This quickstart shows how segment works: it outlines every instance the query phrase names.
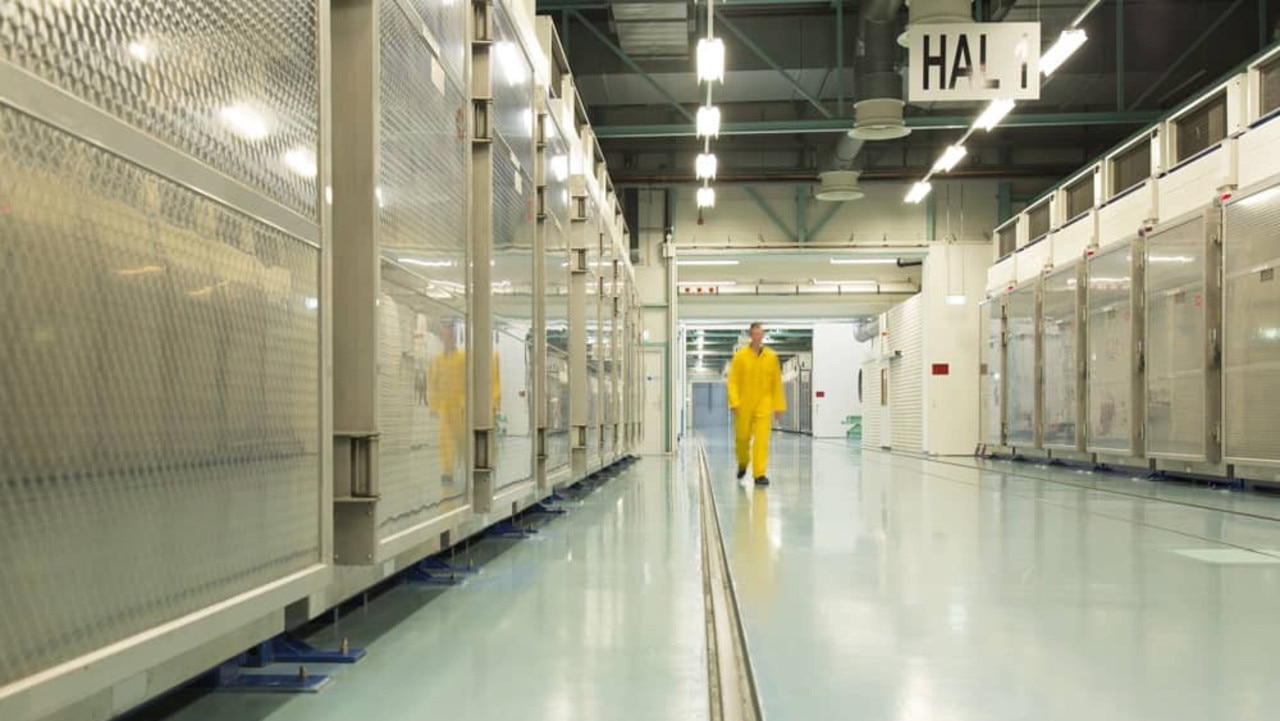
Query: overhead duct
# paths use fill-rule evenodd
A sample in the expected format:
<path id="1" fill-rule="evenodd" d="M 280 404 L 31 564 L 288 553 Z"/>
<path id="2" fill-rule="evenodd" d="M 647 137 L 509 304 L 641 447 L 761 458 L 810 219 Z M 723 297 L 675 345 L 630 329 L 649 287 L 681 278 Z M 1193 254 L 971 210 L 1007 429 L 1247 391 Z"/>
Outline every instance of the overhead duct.
<path id="1" fill-rule="evenodd" d="M 972 5 L 972 0 L 908 0 L 909 14 L 908 29 L 898 36 L 897 43 L 903 47 L 907 47 L 909 29 L 912 25 L 923 24 L 964 23 L 973 22 Z"/>
<path id="2" fill-rule="evenodd" d="M 861 323 L 856 327 L 854 333 L 856 341 L 860 343 L 864 343 L 872 340 L 877 337 L 879 330 L 879 319 L 873 320 Z"/>
<path id="3" fill-rule="evenodd" d="M 816 199 L 822 201 L 847 201 L 856 200 L 865 196 L 858 184 L 859 172 L 850 170 L 834 170 L 821 173 L 819 177 L 820 184 L 815 194 Z"/>
<path id="4" fill-rule="evenodd" d="M 876 14 L 876 8 L 871 8 L 861 22 L 861 46 L 863 54 L 858 64 L 857 99 L 854 104 L 855 124 L 849 134 L 855 139 L 877 141 L 899 139 L 911 133 L 904 120 L 903 81 L 897 69 L 899 50 L 895 44 L 899 4 L 889 3 L 884 6 L 883 15 Z"/>

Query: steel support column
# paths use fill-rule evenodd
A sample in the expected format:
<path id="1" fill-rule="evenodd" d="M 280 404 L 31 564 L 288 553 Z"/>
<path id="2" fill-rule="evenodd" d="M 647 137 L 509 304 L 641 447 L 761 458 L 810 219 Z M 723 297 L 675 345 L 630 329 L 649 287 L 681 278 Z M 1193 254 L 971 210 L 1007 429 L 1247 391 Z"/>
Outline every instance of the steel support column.
<path id="1" fill-rule="evenodd" d="M 728 29 L 737 39 L 772 69 L 783 77 L 798 93 L 802 97 L 812 105 L 826 118 L 833 118 L 832 113 L 799 82 L 752 40 L 736 25 L 726 18 L 720 11 L 716 11 L 716 22 Z"/>
<path id="2" fill-rule="evenodd" d="M 781 232 L 784 238 L 791 242 L 796 242 L 797 238 L 792 233 L 790 229 L 779 217 L 754 187 L 744 185 L 743 189 L 752 199 L 759 208 L 768 218 Z"/>
<path id="3" fill-rule="evenodd" d="M 1108 112 L 1060 113 L 1010 115 L 1001 123 L 1001 127 L 1063 127 L 1105 125 L 1144 125 L 1159 120 L 1160 113 L 1153 111 L 1127 111 L 1122 113 Z M 852 125 L 853 119 L 832 118 L 728 123 L 722 125 L 720 135 L 753 135 L 827 133 L 847 131 Z M 695 125 L 671 124 L 598 126 L 594 129 L 597 138 L 639 138 L 694 137 Z M 914 116 L 906 118 L 906 125 L 914 130 L 966 130 L 973 124 L 973 116 L 940 116 Z"/>
<path id="4" fill-rule="evenodd" d="M 843 8 L 844 0 L 832 0 L 835 6 L 836 20 L 836 68 L 837 90 L 837 104 L 836 117 L 843 117 L 845 101 L 844 68 L 844 23 Z"/>
<path id="5" fill-rule="evenodd" d="M 796 185 L 796 237 L 798 242 L 802 243 L 806 242 L 808 238 L 807 217 L 808 187 L 803 185 Z"/>
<path id="6" fill-rule="evenodd" d="M 596 38 L 619 58 L 631 71 L 636 73 L 648 83 L 671 105 L 675 108 L 687 119 L 692 123 L 696 120 L 695 115 L 677 101 L 657 80 L 644 70 L 628 55 L 621 48 L 614 44 L 610 38 L 576 10 L 570 10 L 569 14 L 586 27 Z"/>
<path id="7" fill-rule="evenodd" d="M 1123 111 L 1125 104 L 1125 11 L 1124 0 L 1116 0 L 1116 111 Z"/>

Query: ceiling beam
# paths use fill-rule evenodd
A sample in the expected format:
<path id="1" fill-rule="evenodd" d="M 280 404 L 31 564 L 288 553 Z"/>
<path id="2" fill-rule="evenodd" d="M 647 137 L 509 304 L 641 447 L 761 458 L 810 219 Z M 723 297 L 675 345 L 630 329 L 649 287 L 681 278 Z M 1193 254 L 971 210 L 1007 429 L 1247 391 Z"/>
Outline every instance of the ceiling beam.
<path id="1" fill-rule="evenodd" d="M 715 11 L 715 19 L 722 25 L 761 60 L 781 76 L 806 100 L 826 118 L 832 118 L 833 114 L 798 81 L 757 44 L 742 30 L 728 19 L 720 11 Z"/>
<path id="2" fill-rule="evenodd" d="M 644 70 L 625 52 L 619 47 L 602 31 L 576 10 L 570 10 L 569 14 L 589 30 L 602 44 L 616 55 L 626 66 L 645 80 L 682 115 L 692 123 L 696 120 L 694 114 L 677 101 L 666 88 L 661 85 L 655 78 Z M 691 132 L 694 127 L 690 125 Z"/>
<path id="3" fill-rule="evenodd" d="M 1162 115 L 1157 111 L 1131 111 L 1127 112 L 1082 112 L 1013 114 L 1002 121 L 1000 127 L 1016 128 L 1065 127 L 1107 125 L 1140 125 L 1155 122 Z M 720 135 L 752 135 L 833 133 L 853 129 L 853 119 L 826 118 L 822 119 L 738 122 L 722 124 Z M 696 134 L 693 124 L 651 124 L 647 125 L 604 125 L 595 128 L 595 135 L 602 139 L 692 137 Z M 974 120 L 974 116 L 907 116 L 906 125 L 914 130 L 957 130 L 970 128 Z"/>

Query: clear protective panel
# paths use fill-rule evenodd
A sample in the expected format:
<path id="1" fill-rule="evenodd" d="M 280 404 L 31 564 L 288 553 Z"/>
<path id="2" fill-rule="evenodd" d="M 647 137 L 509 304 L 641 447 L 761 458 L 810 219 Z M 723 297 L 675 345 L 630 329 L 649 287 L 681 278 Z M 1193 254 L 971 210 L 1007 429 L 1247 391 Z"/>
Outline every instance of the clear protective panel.
<path id="1" fill-rule="evenodd" d="M 533 474 L 534 438 L 532 398 L 532 332 L 534 316 L 533 280 L 534 246 L 536 227 L 536 191 L 532 175 L 535 159 L 533 92 L 533 68 L 500 4 L 495 13 L 496 40 L 493 47 L 492 76 L 495 143 L 493 150 L 493 246 L 492 303 L 494 328 L 493 395 L 491 400 L 496 432 L 495 492 L 532 479 Z"/>
<path id="2" fill-rule="evenodd" d="M 433 82 L 438 84 L 446 78 L 460 86 L 464 84 L 464 73 L 468 44 L 465 30 L 469 5 L 457 0 L 385 0 L 387 5 L 397 3 L 410 8 L 420 21 L 420 27 L 429 37 L 427 42 L 432 45 L 442 62 L 439 67 L 433 65 L 429 70 Z"/>
<path id="3" fill-rule="evenodd" d="M 0 686 L 287 577 L 320 561 L 319 249 L 44 123 L 0 104 L 0 416 L 0 609 Z M 96 51 L 69 37 L 63 24 L 53 37 L 76 58 Z M 8 54 L 15 22 L 29 22 L 27 11 L 0 14 Z M 275 55 L 247 49 L 243 64 Z"/>
<path id="4" fill-rule="evenodd" d="M 1005 370 L 1007 374 L 1005 418 L 1008 445 L 1018 447 L 1029 447 L 1034 445 L 1036 440 L 1036 417 L 1035 410 L 1037 397 L 1036 382 L 1036 289 L 1034 285 L 1027 285 L 1008 294 L 1006 309 L 1007 343 L 1005 349 Z"/>
<path id="5" fill-rule="evenodd" d="M 379 471 L 378 536 L 384 538 L 466 505 L 469 495 L 466 308 L 467 158 L 470 152 L 465 130 L 456 123 L 468 103 L 463 87 L 441 69 L 441 61 L 421 33 L 422 22 L 405 3 L 386 2 L 380 6 L 381 57 L 379 179 L 376 198 L 380 206 L 379 252 L 382 258 L 378 381 Z M 450 36 L 463 34 L 465 29 L 456 26 Z"/>
<path id="6" fill-rule="evenodd" d="M 544 297 L 546 320 L 547 368 L 547 411 L 546 448 L 548 473 L 554 473 L 570 464 L 569 345 L 569 240 L 570 218 L 569 164 L 567 145 L 559 125 L 548 117 L 545 154 L 547 158 L 546 179 L 544 257 L 539 261 L 545 264 L 546 287 Z"/>
<path id="7" fill-rule="evenodd" d="M 1086 446 L 1089 451 L 1134 455 L 1134 426 L 1141 412 L 1134 405 L 1135 365 L 1134 361 L 1133 252 L 1132 243 L 1125 243 L 1089 259 L 1087 267 L 1088 359 L 1088 415 Z"/>
<path id="8" fill-rule="evenodd" d="M 1206 423 L 1206 393 L 1205 222 L 1198 216 L 1154 235 L 1147 239 L 1145 284 L 1147 314 L 1146 323 L 1146 447 L 1149 455 L 1202 461 L 1207 456 Z"/>
<path id="9" fill-rule="evenodd" d="M 1275 276 L 1280 260 L 1280 188 L 1271 187 L 1227 207 L 1224 241 L 1225 299 L 1223 364 L 1224 402 L 1224 453 L 1229 461 L 1270 465 L 1280 463 L 1280 389 L 1280 281 Z"/>
<path id="10" fill-rule="evenodd" d="M 17 66 L 241 182 L 318 223 L 315 174 L 319 139 L 318 3 L 287 0 L 224 0 L 218 3 L 141 0 L 114 2 L 11 0 L 0 8 L 0 60 Z M 80 169 L 67 168 L 68 175 L 79 175 Z"/>
<path id="11" fill-rule="evenodd" d="M 1043 443 L 1045 447 L 1075 449 L 1078 443 L 1079 409 L 1079 311 L 1078 264 L 1071 263 L 1045 277 L 1043 284 L 1041 322 L 1041 348 L 1044 378 L 1041 388 Z"/>
<path id="12" fill-rule="evenodd" d="M 997 446 L 1003 443 L 1002 432 L 1002 401 L 1003 349 L 1002 344 L 1003 324 L 1003 303 L 1000 298 L 982 302 L 980 312 L 980 392 L 982 400 L 981 409 L 981 437 L 984 443 Z"/>

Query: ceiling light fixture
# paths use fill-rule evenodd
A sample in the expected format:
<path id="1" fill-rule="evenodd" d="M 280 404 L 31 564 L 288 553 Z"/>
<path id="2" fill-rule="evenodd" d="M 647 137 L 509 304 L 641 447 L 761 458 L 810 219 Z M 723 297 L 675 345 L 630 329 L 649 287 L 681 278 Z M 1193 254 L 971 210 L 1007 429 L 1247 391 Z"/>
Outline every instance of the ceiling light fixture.
<path id="1" fill-rule="evenodd" d="M 707 138 L 718 137 L 721 121 L 721 114 L 719 108 L 712 106 L 706 106 L 698 109 L 696 120 L 696 133 L 699 138 Z"/>
<path id="2" fill-rule="evenodd" d="M 723 82 L 725 67 L 725 46 L 720 38 L 708 37 L 699 41 L 697 48 L 697 73 L 699 82 Z"/>
<path id="3" fill-rule="evenodd" d="M 702 208 L 710 208 L 715 206 L 716 195 L 714 189 L 709 187 L 703 187 L 698 189 L 696 197 L 697 207 Z"/>
<path id="4" fill-rule="evenodd" d="M 831 258 L 829 262 L 833 265 L 864 265 L 887 264 L 897 264 L 897 258 Z"/>
<path id="5" fill-rule="evenodd" d="M 905 202 L 915 204 L 919 203 L 927 197 L 931 191 L 932 187 L 928 181 L 919 181 L 912 186 L 905 198 Z"/>
<path id="6" fill-rule="evenodd" d="M 1015 101 L 1007 99 L 998 99 L 992 101 L 974 123 L 974 128 L 990 132 L 1015 108 Z"/>
<path id="7" fill-rule="evenodd" d="M 943 173 L 952 171 L 956 166 L 967 154 L 966 148 L 962 145 L 952 145 L 947 147 L 943 154 L 934 165 L 932 169 L 932 173 Z"/>
<path id="8" fill-rule="evenodd" d="M 700 180 L 714 180 L 717 172 L 717 159 L 715 155 L 711 153 L 702 153 L 697 156 L 695 162 L 695 168 L 696 178 Z"/>
<path id="9" fill-rule="evenodd" d="M 740 264 L 740 261 L 735 259 L 699 260 L 689 259 L 691 260 L 677 260 L 677 266 L 736 266 Z"/>
<path id="10" fill-rule="evenodd" d="M 1046 51 L 1041 55 L 1039 65 L 1041 73 L 1047 78 L 1054 72 L 1082 46 L 1087 42 L 1087 34 L 1083 29 L 1073 28 L 1062 32 L 1056 42 Z"/>

